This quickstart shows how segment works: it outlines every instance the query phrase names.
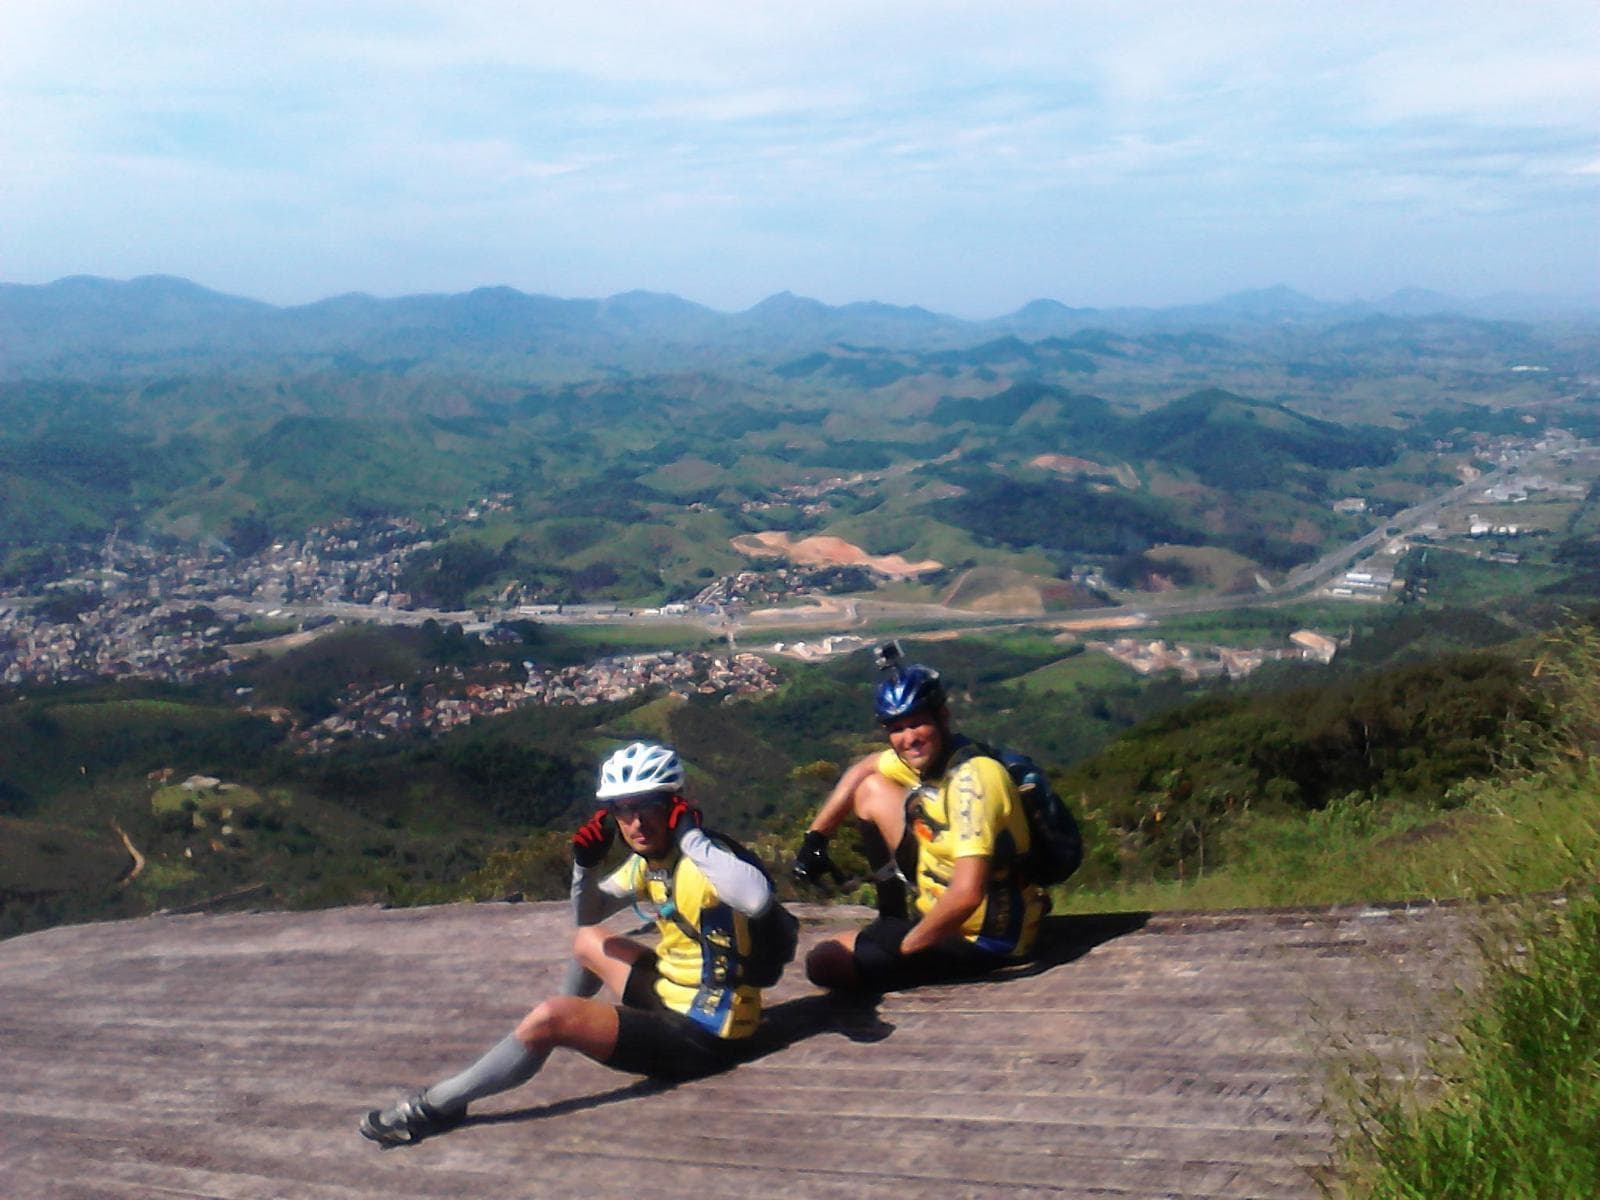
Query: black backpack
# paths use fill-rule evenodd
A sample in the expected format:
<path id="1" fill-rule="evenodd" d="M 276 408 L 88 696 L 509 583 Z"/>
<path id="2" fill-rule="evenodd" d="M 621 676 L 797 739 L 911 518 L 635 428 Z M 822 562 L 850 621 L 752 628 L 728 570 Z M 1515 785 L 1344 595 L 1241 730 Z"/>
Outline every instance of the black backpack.
<path id="1" fill-rule="evenodd" d="M 751 942 L 750 952 L 741 959 L 737 978 L 729 981 L 734 984 L 765 988 L 775 985 L 797 952 L 800 921 L 778 901 L 774 886 L 769 903 L 759 915 L 747 919 Z M 668 898 L 663 910 L 687 937 L 699 944 L 701 940 L 700 932 L 676 907 L 673 894 L 676 865 L 664 884 Z M 759 868 L 771 887 L 771 876 L 759 858 L 731 837 L 707 830 L 708 835 L 723 843 L 740 858 Z"/>
<path id="2" fill-rule="evenodd" d="M 1044 772 L 1027 754 L 1008 748 L 992 748 L 980 742 L 966 740 L 951 754 L 946 773 L 974 757 L 992 757 L 1004 766 L 1018 788 L 1029 828 L 1030 848 L 1019 861 L 1019 872 L 1027 882 L 1039 885 L 1051 885 L 1063 882 L 1077 870 L 1083 859 L 1083 840 L 1078 824 L 1061 799 L 1054 793 Z"/>

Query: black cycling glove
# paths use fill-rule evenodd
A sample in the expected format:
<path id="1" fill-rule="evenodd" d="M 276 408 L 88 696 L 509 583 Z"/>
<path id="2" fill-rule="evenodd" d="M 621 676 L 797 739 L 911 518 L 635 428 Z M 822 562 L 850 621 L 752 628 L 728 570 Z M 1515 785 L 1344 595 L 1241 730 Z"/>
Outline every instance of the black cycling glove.
<path id="1" fill-rule="evenodd" d="M 792 878 L 798 883 L 822 886 L 827 875 L 838 877 L 839 873 L 826 851 L 829 835 L 817 830 L 809 830 L 804 837 L 791 869 Z"/>

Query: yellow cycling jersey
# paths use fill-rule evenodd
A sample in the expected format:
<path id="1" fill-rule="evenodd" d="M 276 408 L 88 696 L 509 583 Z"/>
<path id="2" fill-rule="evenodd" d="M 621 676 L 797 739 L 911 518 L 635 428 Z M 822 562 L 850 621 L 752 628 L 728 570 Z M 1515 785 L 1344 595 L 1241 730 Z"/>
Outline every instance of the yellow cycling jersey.
<path id="1" fill-rule="evenodd" d="M 652 871 L 643 858 L 635 854 L 608 878 L 606 890 L 649 904 L 659 930 L 657 995 L 666 1007 L 686 1015 L 719 1037 L 734 1039 L 750 1036 L 760 1022 L 761 990 L 747 985 L 729 985 L 728 978 L 739 958 L 749 953 L 752 943 L 747 917 L 719 899 L 715 888 L 695 864 L 680 854 L 668 870 Z M 697 942 L 674 920 L 668 901 L 701 936 Z"/>
<path id="2" fill-rule="evenodd" d="M 1030 845 L 1028 824 L 1016 784 L 1000 761 L 984 756 L 970 757 L 942 778 L 923 780 L 890 749 L 881 754 L 876 768 L 892 781 L 912 789 L 907 802 L 907 836 L 916 839 L 916 909 L 925 915 L 948 887 L 958 858 L 981 856 L 989 859 L 990 877 L 984 898 L 962 926 L 962 936 L 982 947 L 1005 955 L 1022 956 L 1030 950 L 1046 906 L 1044 891 L 1017 878 L 1014 866 Z"/>

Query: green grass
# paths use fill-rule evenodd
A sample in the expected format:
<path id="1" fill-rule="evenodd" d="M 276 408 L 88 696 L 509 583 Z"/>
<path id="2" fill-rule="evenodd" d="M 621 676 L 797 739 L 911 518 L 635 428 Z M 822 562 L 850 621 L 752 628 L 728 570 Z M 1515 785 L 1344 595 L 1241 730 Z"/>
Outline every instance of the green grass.
<path id="1" fill-rule="evenodd" d="M 898 554 L 912 561 L 936 561 L 947 567 L 969 562 L 973 563 L 1009 566 L 1032 573 L 1050 573 L 1050 562 L 1041 555 L 1021 553 L 984 545 L 968 532 L 930 518 L 919 511 L 894 511 L 894 506 L 888 504 L 861 514 L 842 518 L 830 524 L 824 532 L 841 538 L 874 555 Z"/>
<path id="2" fill-rule="evenodd" d="M 222 710 L 198 706 L 189 702 L 151 699 L 122 700 L 50 706 L 49 714 L 62 728 L 78 736 L 90 736 L 110 730 L 120 730 L 131 724 L 143 725 L 156 724 L 171 728 L 199 729 L 220 724 L 230 719 L 232 714 Z"/>
<path id="3" fill-rule="evenodd" d="M 90 829 L 75 829 L 52 823 L 30 821 L 0 816 L 0 887 L 21 893 L 67 888 L 93 890 L 108 887 L 129 867 L 129 858 L 107 822 L 100 822 Z"/>
<path id="4" fill-rule="evenodd" d="M 150 904 L 155 905 L 162 903 L 164 897 L 173 892 L 181 890 L 199 879 L 199 872 L 193 867 L 181 861 L 169 862 L 152 862 L 145 863 L 145 868 L 133 883 L 134 890 Z"/>
<path id="5" fill-rule="evenodd" d="M 1104 654 L 1093 652 L 1083 652 L 1029 672 L 1017 678 L 1015 682 L 1029 695 L 1035 697 L 1072 691 L 1080 688 L 1112 686 L 1128 682 L 1136 676 L 1130 669 Z"/>
<path id="6" fill-rule="evenodd" d="M 1237 608 L 1210 613 L 1163 615 L 1150 627 L 1156 635 L 1171 639 L 1246 647 L 1283 644 L 1292 631 L 1307 628 L 1342 633 L 1353 620 L 1370 619 L 1373 611 L 1368 605 L 1360 607 L 1347 602 Z"/>
<path id="7" fill-rule="evenodd" d="M 1356 1088 L 1350 1120 L 1355 1131 L 1346 1144 L 1346 1176 L 1356 1193 L 1377 1200 L 1414 1200 L 1542 1197 L 1559 1198 L 1600 1196 L 1600 901 L 1600 889 L 1591 886 L 1572 897 L 1564 912 L 1544 909 L 1487 948 L 1487 983 L 1453 1048 L 1435 1052 L 1430 1073 L 1442 1086 L 1426 1103 L 1394 1085 L 1378 1083 Z"/>
<path id="8" fill-rule="evenodd" d="M 261 617 L 240 624 L 234 630 L 230 638 L 234 645 L 260 642 L 281 637 L 296 632 L 299 628 L 299 620 L 291 618 L 273 618 Z"/>
<path id="9" fill-rule="evenodd" d="M 623 624 L 581 624 L 553 623 L 544 627 L 569 650 L 580 648 L 591 652 L 640 653 L 657 650 L 726 650 L 726 639 L 711 632 L 703 622 L 691 619 L 682 622 L 664 621 L 658 625 L 638 626 Z M 533 657 L 539 659 L 536 645 Z"/>
<path id="10" fill-rule="evenodd" d="M 601 726 L 598 731 L 610 737 L 627 738 L 651 737 L 664 742 L 672 741 L 672 713 L 686 702 L 680 697 L 668 693 L 630 710 L 614 721 Z"/>
<path id="11" fill-rule="evenodd" d="M 1320 813 L 1246 816 L 1214 848 L 1214 856 L 1226 864 L 1211 870 L 1193 868 L 1185 879 L 1061 891 L 1057 905 L 1064 911 L 1168 910 L 1354 903 L 1369 901 L 1449 898 L 1555 890 L 1572 881 L 1570 853 L 1600 860 L 1600 827 L 1596 823 L 1598 778 L 1555 774 L 1502 782 L 1462 784 L 1451 798 L 1461 806 L 1444 812 L 1433 806 L 1384 804 L 1360 799 L 1339 800 Z M 1102 846 L 1110 835 L 1096 831 Z"/>
<path id="12" fill-rule="evenodd" d="M 985 631 L 980 635 L 985 642 L 1008 652 L 1033 658 L 1049 658 L 1072 653 L 1071 647 L 1058 642 L 1054 633 L 1026 626 L 999 628 Z"/>
<path id="13" fill-rule="evenodd" d="M 1428 562 L 1428 597 L 1430 604 L 1479 605 L 1509 597 L 1518 598 L 1566 578 L 1572 573 L 1568 569 L 1528 562 L 1517 565 L 1502 564 L 1475 558 L 1472 554 L 1436 550 L 1430 552 Z"/>
<path id="14" fill-rule="evenodd" d="M 713 487 L 723 486 L 736 481 L 737 477 L 727 470 L 694 455 L 686 455 L 676 461 L 640 477 L 640 482 L 663 493 L 672 494 L 701 492 Z"/>
<path id="15" fill-rule="evenodd" d="M 235 784 L 223 784 L 220 788 L 190 789 L 179 785 L 162 786 L 151 797 L 152 811 L 158 814 L 174 813 L 183 810 L 186 802 L 193 802 L 195 811 L 216 816 L 258 808 L 263 802 L 261 794 L 253 788 Z"/>
<path id="16" fill-rule="evenodd" d="M 1078 912 L 1350 903 L 1408 899 L 1478 898 L 1491 900 L 1477 934 L 1484 982 L 1464 999 L 1465 1021 L 1453 1036 L 1434 1043 L 1425 1071 L 1397 1077 L 1391 1065 L 1341 1043 L 1327 1052 L 1342 1140 L 1341 1194 L 1391 1200 L 1590 1197 L 1600 1194 L 1600 892 L 1600 686 L 1600 633 L 1580 624 L 1544 638 L 1536 674 L 1557 705 L 1561 720 L 1543 739 L 1539 768 L 1460 784 L 1428 803 L 1398 804 L 1352 796 L 1305 816 L 1252 814 L 1232 827 L 1215 848 L 1227 865 L 1183 879 L 1135 886 L 1058 888 L 1057 910 Z M 1108 831 L 1091 829 L 1089 879 L 1115 859 L 1115 844 Z"/>
<path id="17" fill-rule="evenodd" d="M 1600 891 L 1593 884 L 1600 858 L 1600 772 L 1588 765 L 1459 789 L 1462 807 L 1445 813 L 1419 807 L 1386 810 L 1371 802 L 1338 804 L 1312 817 L 1261 818 L 1236 832 L 1236 859 L 1225 868 L 1187 881 L 1057 894 L 1056 911 L 1077 912 L 1229 908 L 1237 906 L 1314 905 L 1422 898 L 1551 894 L 1577 886 L 1565 912 L 1540 899 L 1522 908 L 1494 903 L 1478 940 L 1485 949 L 1484 984 L 1469 997 L 1465 1025 L 1451 1038 L 1434 1044 L 1421 1086 L 1341 1042 L 1327 1051 L 1341 1145 L 1343 1194 L 1386 1200 L 1565 1198 L 1600 1196 Z"/>
<path id="18" fill-rule="evenodd" d="M 250 720 L 230 711 L 203 703 L 185 703 L 153 698 L 113 700 L 51 698 L 0 708 L 0 778 L 8 787 L 41 797 L 82 790 L 86 797 L 107 777 L 171 766 L 190 771 L 208 765 L 193 761 L 207 746 L 240 733 Z M 144 808 L 148 793 L 141 780 L 137 807 Z M 94 821 L 103 818 L 103 804 L 93 803 Z"/>
<path id="19" fill-rule="evenodd" d="M 1202 593 L 1219 591 L 1232 585 L 1239 576 L 1262 570 L 1254 561 L 1236 552 L 1217 546 L 1192 546 L 1163 544 L 1153 546 L 1145 552 L 1145 560 L 1155 563 L 1172 560 L 1182 563 L 1194 573 L 1194 582 L 1181 590 L 1189 593 Z"/>
<path id="20" fill-rule="evenodd" d="M 1536 496 L 1522 502 L 1497 504 L 1489 503 L 1474 506 L 1473 511 L 1485 522 L 1494 526 L 1514 526 L 1525 532 L 1532 530 L 1541 530 L 1551 533 L 1560 533 L 1583 504 L 1581 499 Z"/>

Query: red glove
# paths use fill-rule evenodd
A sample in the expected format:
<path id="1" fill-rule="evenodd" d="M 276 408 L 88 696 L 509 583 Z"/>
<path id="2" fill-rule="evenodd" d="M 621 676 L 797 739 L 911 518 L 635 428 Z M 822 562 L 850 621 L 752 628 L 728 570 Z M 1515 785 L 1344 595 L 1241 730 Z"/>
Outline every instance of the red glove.
<path id="1" fill-rule="evenodd" d="M 614 837 L 614 826 L 608 818 L 608 809 L 600 808 L 575 832 L 572 839 L 574 861 L 579 865 L 589 869 L 598 865 L 605 859 Z"/>
<path id="2" fill-rule="evenodd" d="M 673 795 L 667 813 L 667 829 L 670 836 L 675 840 L 681 837 L 684 831 L 690 828 L 699 828 L 701 824 L 701 814 L 698 809 L 690 806 L 682 796 Z"/>

